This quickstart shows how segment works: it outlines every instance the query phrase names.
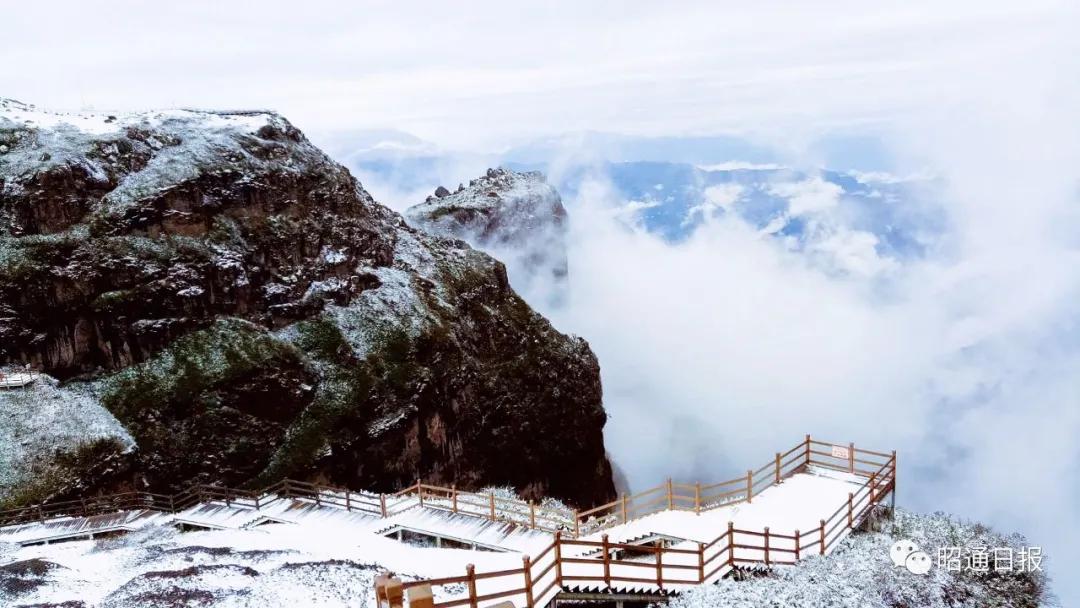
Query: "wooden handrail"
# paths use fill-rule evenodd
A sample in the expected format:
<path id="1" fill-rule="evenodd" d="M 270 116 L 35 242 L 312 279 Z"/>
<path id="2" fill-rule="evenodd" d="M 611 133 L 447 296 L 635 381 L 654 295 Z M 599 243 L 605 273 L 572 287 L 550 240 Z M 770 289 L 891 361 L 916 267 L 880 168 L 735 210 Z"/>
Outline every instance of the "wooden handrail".
<path id="1" fill-rule="evenodd" d="M 737 529 L 731 524 L 726 532 L 709 543 L 698 543 L 696 550 L 657 546 L 648 548 L 657 557 L 654 563 L 611 558 L 611 552 L 622 550 L 642 551 L 644 546 L 609 542 L 605 534 L 600 542 L 563 538 L 557 534 L 555 541 L 537 556 L 536 562 L 553 552 L 555 557 L 539 576 L 533 577 L 533 582 L 555 570 L 557 579 L 543 586 L 539 593 L 531 587 L 500 593 L 499 597 L 527 593 L 526 603 L 545 596 L 553 589 L 569 581 L 595 584 L 630 583 L 652 584 L 660 586 L 678 584 L 700 584 L 714 577 L 725 568 L 740 564 L 762 563 L 768 565 L 796 563 L 815 547 L 822 555 L 840 537 L 834 533 L 844 524 L 851 526 L 860 521 L 885 495 L 895 469 L 895 460 L 890 458 L 844 502 L 829 520 L 822 520 L 809 536 L 796 531 L 792 534 L 777 533 L 767 528 L 760 531 Z M 562 546 L 600 548 L 603 554 L 601 559 L 585 557 L 562 557 Z M 563 564 L 591 565 L 604 568 L 602 574 L 562 576 L 561 569 Z M 643 569 L 655 568 L 655 578 L 620 576 L 611 570 L 612 566 Z M 696 563 L 665 563 L 663 554 L 693 555 L 697 557 Z M 763 551 L 763 558 L 750 558 L 736 556 L 735 549 Z M 670 577 L 667 571 L 694 571 L 696 578 L 690 579 Z M 455 600 L 435 605 L 441 608 L 462 605 L 468 601 Z M 777 546 L 775 540 L 793 541 L 793 547 Z M 666 495 L 652 502 L 668 501 Z M 748 539 L 761 538 L 763 543 L 752 542 Z M 735 534 L 742 536 L 739 543 L 734 540 Z M 715 561 L 721 562 L 709 570 Z M 772 465 L 775 476 L 775 459 Z M 751 484 L 758 484 L 751 478 Z"/>
<path id="2" fill-rule="evenodd" d="M 64 514 L 107 512 L 128 506 L 175 512 L 208 497 L 237 501 L 259 501 L 268 495 L 310 497 L 323 504 L 368 510 L 388 517 L 393 509 L 423 501 L 424 506 L 447 508 L 451 500 L 456 511 L 485 516 L 496 510 L 496 517 L 555 532 L 555 540 L 534 557 L 527 555 L 522 568 L 478 573 L 470 566 L 464 576 L 405 583 L 409 585 L 466 585 L 468 597 L 435 604 L 441 608 L 466 605 L 477 606 L 478 602 L 524 594 L 527 606 L 546 598 L 551 590 L 576 579 L 600 584 L 599 576 L 563 576 L 563 564 L 607 564 L 607 583 L 627 581 L 660 585 L 699 584 L 738 563 L 794 563 L 781 555 L 793 556 L 796 562 L 814 548 L 823 554 L 840 536 L 835 533 L 844 524 L 852 528 L 892 491 L 896 472 L 896 456 L 848 446 L 849 459 L 835 458 L 826 452 L 819 455 L 850 464 L 849 471 L 868 478 L 836 512 L 809 533 L 782 534 L 769 530 L 745 530 L 732 527 L 708 543 L 697 543 L 696 549 L 656 546 L 649 549 L 656 557 L 654 563 L 612 558 L 611 551 L 641 552 L 641 545 L 564 538 L 560 527 L 577 536 L 586 519 L 597 518 L 589 533 L 667 508 L 708 510 L 750 498 L 767 482 L 773 484 L 805 464 L 831 465 L 815 460 L 812 445 L 841 445 L 808 438 L 787 451 L 775 453 L 768 463 L 740 478 L 710 484 L 670 482 L 579 512 L 549 507 L 510 498 L 462 491 L 420 482 L 392 494 L 373 494 L 286 478 L 261 490 L 235 489 L 222 486 L 193 485 L 172 495 L 135 491 L 87 499 L 60 501 L 0 511 L 0 526 Z M 476 582 L 517 576 L 517 584 L 496 593 L 478 595 Z M 606 558 L 563 557 L 563 546 L 600 547 Z M 631 579 L 611 571 L 611 567 L 655 568 L 655 578 Z M 737 556 L 735 549 L 762 551 L 765 559 Z M 693 580 L 670 577 L 670 573 L 693 572 Z M 665 555 L 690 557 L 692 562 L 664 559 Z M 856 469 L 859 464 L 877 468 L 873 470 Z M 792 547 L 777 544 L 778 540 L 791 541 Z M 728 492 L 709 493 L 724 488 L 734 488 Z M 388 506 L 387 497 L 399 500 Z M 555 580 L 546 581 L 553 570 Z M 676 491 L 693 491 L 689 496 Z M 839 463 L 831 467 L 845 470 Z M 888 458 L 880 463 L 874 457 Z"/>

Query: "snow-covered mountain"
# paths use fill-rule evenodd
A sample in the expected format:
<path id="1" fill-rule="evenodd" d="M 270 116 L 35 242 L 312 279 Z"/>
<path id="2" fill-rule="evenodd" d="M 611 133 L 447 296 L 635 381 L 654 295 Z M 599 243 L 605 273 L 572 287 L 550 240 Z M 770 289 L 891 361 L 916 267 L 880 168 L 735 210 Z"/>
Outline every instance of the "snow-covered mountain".
<path id="1" fill-rule="evenodd" d="M 780 153 L 736 137 L 683 137 L 649 138 L 596 133 L 582 133 L 522 144 L 502 152 L 496 160 L 437 148 L 426 142 L 397 147 L 383 154 L 360 139 L 351 147 L 340 138 L 338 159 L 389 191 L 416 199 L 418 194 L 408 185 L 454 184 L 475 174 L 477 163 L 487 160 L 520 171 L 542 171 L 561 194 L 571 216 L 585 186 L 599 181 L 611 189 L 611 204 L 617 206 L 628 223 L 675 243 L 684 240 L 709 221 L 735 218 L 810 258 L 828 272 L 872 276 L 924 255 L 944 229 L 945 216 L 938 202 L 942 185 L 932 174 L 895 175 L 883 169 L 890 166 L 874 140 L 820 141 L 814 151 L 831 165 L 825 169 L 786 166 Z"/>
<path id="2" fill-rule="evenodd" d="M 423 202 L 406 209 L 405 216 L 412 224 L 437 235 L 465 240 L 475 247 L 489 253 L 506 264 L 512 283 L 519 291 L 532 294 L 546 288 L 556 297 L 567 276 L 566 227 L 566 212 L 558 191 L 547 182 L 543 174 L 536 172 L 519 173 L 501 168 L 491 168 L 482 176 L 461 185 L 453 192 L 441 186 Z"/>
<path id="3" fill-rule="evenodd" d="M 4 99 L 0 103 L 0 366 L 31 364 L 65 383 L 32 388 L 43 409 L 14 391 L 0 391 L 0 453 L 4 466 L 49 474 L 0 475 L 0 505 L 19 506 L 51 497 L 78 497 L 90 491 L 130 489 L 173 491 L 196 481 L 241 485 L 301 476 L 389 490 L 423 479 L 462 487 L 495 482 L 588 504 L 615 493 L 601 435 L 604 422 L 598 363 L 584 340 L 560 333 L 510 289 L 503 264 L 459 241 L 435 238 L 408 226 L 401 216 L 375 201 L 346 169 L 333 161 L 284 118 L 271 112 L 154 111 L 125 115 L 54 112 Z M 34 425 L 38 415 L 51 422 L 47 429 Z"/>

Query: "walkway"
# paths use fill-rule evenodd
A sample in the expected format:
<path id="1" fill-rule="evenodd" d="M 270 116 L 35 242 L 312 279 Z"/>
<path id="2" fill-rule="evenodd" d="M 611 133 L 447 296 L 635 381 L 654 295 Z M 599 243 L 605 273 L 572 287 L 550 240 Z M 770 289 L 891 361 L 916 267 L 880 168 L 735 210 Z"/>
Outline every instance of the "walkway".
<path id="1" fill-rule="evenodd" d="M 171 496 L 138 492 L 0 511 L 0 540 L 25 546 L 97 537 L 161 524 L 208 530 L 246 529 L 271 524 L 329 531 L 341 540 L 354 537 L 427 538 L 434 547 L 475 549 L 431 554 L 431 562 L 416 570 L 437 578 L 405 582 L 403 588 L 430 586 L 438 608 L 461 606 L 485 607 L 506 599 L 525 607 L 544 606 L 559 593 L 667 594 L 720 579 L 737 566 L 770 567 L 794 564 L 809 554 L 826 554 L 895 491 L 896 455 L 820 441 L 807 437 L 804 441 L 739 478 L 714 484 L 685 484 L 672 482 L 584 511 L 539 506 L 530 502 L 418 483 L 392 495 L 359 492 L 287 480 L 258 492 L 202 486 Z M 480 572 L 463 560 L 483 565 Z M 401 568 L 399 559 L 384 565 Z"/>

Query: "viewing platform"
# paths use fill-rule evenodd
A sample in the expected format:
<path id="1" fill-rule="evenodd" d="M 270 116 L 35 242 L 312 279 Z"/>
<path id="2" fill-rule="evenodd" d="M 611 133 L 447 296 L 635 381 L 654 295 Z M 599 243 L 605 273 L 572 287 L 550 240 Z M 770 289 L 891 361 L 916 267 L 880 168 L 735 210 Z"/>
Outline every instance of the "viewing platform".
<path id="1" fill-rule="evenodd" d="M 255 491 L 200 485 L 174 495 L 135 492 L 34 505 L 0 512 L 0 541 L 25 547 L 98 538 L 163 527 L 214 533 L 224 530 L 251 531 L 285 539 L 291 534 L 380 548 L 381 566 L 403 574 L 379 576 L 375 591 L 383 606 L 404 606 L 405 597 L 415 597 L 409 608 L 496 607 L 508 602 L 519 608 L 536 608 L 557 600 L 664 598 L 693 586 L 712 583 L 739 569 L 791 568 L 810 555 L 825 556 L 895 494 L 897 455 L 805 437 L 804 441 L 737 478 L 716 483 L 680 483 L 672 480 L 585 511 L 419 482 L 396 493 L 365 492 L 289 480 Z"/>
<path id="2" fill-rule="evenodd" d="M 24 387 L 32 383 L 41 375 L 36 372 L 32 371 L 8 372 L 0 371 L 0 389 L 13 388 L 19 388 Z"/>

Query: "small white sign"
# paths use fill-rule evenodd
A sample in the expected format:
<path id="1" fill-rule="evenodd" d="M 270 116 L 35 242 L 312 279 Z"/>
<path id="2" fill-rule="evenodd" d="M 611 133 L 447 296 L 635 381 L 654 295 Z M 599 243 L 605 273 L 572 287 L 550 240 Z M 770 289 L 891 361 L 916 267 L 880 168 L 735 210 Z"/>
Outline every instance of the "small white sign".
<path id="1" fill-rule="evenodd" d="M 832 448 L 832 456 L 836 458 L 848 459 L 850 456 L 848 448 L 843 446 L 837 446 L 833 445 Z"/>

